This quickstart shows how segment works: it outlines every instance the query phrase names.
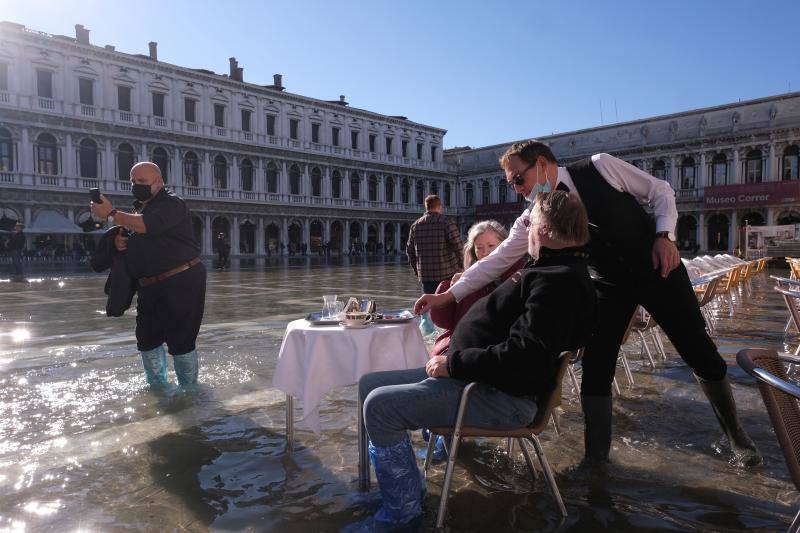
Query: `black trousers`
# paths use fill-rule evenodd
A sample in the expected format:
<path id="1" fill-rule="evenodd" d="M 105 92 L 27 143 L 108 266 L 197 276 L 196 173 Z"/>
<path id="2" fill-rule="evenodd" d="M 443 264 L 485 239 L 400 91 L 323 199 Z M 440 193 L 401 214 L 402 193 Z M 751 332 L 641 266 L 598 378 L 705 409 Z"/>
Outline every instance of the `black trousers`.
<path id="1" fill-rule="evenodd" d="M 194 350 L 204 311 L 206 280 L 206 271 L 203 264 L 199 263 L 185 271 L 149 286 L 139 288 L 138 293 L 136 328 L 137 348 L 141 351 L 151 350 L 166 342 L 170 355 L 181 355 Z"/>
<path id="2" fill-rule="evenodd" d="M 650 270 L 624 277 L 595 280 L 595 287 L 598 298 L 598 324 L 594 335 L 587 345 L 583 360 L 582 395 L 610 396 L 621 342 L 630 320 L 637 306 L 641 305 L 652 315 L 683 359 L 699 377 L 708 380 L 719 380 L 725 378 L 727 366 L 705 329 L 705 323 L 685 267 L 681 264 L 666 278 L 661 278 L 657 270 Z"/>

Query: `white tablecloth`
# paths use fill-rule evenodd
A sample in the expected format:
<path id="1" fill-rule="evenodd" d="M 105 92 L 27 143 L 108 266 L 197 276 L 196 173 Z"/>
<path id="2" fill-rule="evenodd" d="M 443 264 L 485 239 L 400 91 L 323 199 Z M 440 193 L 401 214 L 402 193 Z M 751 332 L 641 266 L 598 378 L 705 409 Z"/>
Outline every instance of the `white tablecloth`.
<path id="1" fill-rule="evenodd" d="M 288 325 L 279 354 L 273 381 L 274 386 L 289 395 L 303 400 L 303 417 L 297 425 L 313 430 L 318 435 L 320 431 L 319 404 L 322 397 L 337 387 L 355 384 L 362 375 L 376 371 L 424 367 L 428 359 L 428 353 L 416 321 L 394 324 L 375 324 L 363 329 L 347 329 L 341 326 L 314 326 L 304 319 L 292 321 Z"/>

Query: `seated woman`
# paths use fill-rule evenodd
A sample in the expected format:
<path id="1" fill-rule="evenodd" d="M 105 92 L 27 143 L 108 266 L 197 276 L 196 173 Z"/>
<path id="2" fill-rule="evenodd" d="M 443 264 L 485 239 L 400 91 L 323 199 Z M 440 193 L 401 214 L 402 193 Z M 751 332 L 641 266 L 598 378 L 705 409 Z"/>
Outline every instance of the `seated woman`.
<path id="1" fill-rule="evenodd" d="M 453 424 L 464 387 L 473 380 L 481 384 L 473 390 L 464 419 L 464 425 L 500 429 L 518 428 L 532 423 L 536 410 L 536 399 L 548 396 L 554 388 L 559 356 L 563 351 L 577 349 L 586 343 L 592 331 L 596 316 L 596 297 L 585 262 L 586 254 L 582 248 L 589 239 L 587 214 L 579 200 L 562 191 L 554 191 L 546 195 L 539 194 L 531 214 L 528 249 L 533 260 L 489 295 L 475 303 L 456 326 L 446 354 L 432 357 L 424 368 L 371 373 L 362 377 L 359 383 L 365 425 L 370 441 L 369 450 L 382 498 L 382 507 L 364 528 L 393 527 L 408 523 L 421 515 L 421 502 L 424 489 L 407 430 Z"/>
<path id="2" fill-rule="evenodd" d="M 435 325 L 445 330 L 437 339 L 431 351 L 431 356 L 442 355 L 446 353 L 453 330 L 459 321 L 474 303 L 490 293 L 501 283 L 525 265 L 525 258 L 521 258 L 518 262 L 511 266 L 499 279 L 472 293 L 458 302 L 454 302 L 431 310 L 430 316 Z M 476 223 L 469 229 L 467 242 L 464 248 L 464 269 L 468 269 L 471 265 L 487 256 L 504 240 L 508 237 L 508 232 L 499 222 L 492 220 L 487 220 Z M 452 280 L 442 281 L 436 289 L 436 294 L 446 292 L 461 273 L 457 273 Z"/>

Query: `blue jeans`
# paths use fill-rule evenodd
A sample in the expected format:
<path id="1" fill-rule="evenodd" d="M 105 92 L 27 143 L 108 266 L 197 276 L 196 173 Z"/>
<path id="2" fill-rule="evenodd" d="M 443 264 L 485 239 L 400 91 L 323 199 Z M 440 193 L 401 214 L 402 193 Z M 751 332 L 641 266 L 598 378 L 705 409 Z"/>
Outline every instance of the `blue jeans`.
<path id="1" fill-rule="evenodd" d="M 451 426 L 455 424 L 461 394 L 468 383 L 450 378 L 429 378 L 423 368 L 417 369 L 377 372 L 364 375 L 359 382 L 359 393 L 364 405 L 364 423 L 370 439 L 375 446 L 386 447 L 396 444 L 406 437 L 408 430 L 415 430 L 424 427 Z M 536 412 L 536 403 L 528 398 L 511 396 L 490 386 L 481 384 L 471 391 L 464 418 L 464 425 L 497 429 L 509 429 L 522 427 L 531 423 Z"/>

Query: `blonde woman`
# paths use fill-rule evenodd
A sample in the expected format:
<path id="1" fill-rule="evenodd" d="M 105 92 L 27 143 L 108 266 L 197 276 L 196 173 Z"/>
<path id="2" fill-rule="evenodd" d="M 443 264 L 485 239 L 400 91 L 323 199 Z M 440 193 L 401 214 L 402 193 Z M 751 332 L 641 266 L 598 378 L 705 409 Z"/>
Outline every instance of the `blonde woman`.
<path id="1" fill-rule="evenodd" d="M 476 301 L 492 292 L 496 287 L 525 264 L 526 257 L 523 257 L 513 265 L 497 280 L 472 293 L 458 302 L 453 302 L 445 306 L 433 309 L 431 313 L 431 318 L 436 326 L 446 330 L 437 338 L 430 355 L 432 356 L 445 354 L 449 345 L 451 335 L 456 325 L 461 318 Z M 468 269 L 471 265 L 487 256 L 504 240 L 508 237 L 508 231 L 498 222 L 494 220 L 486 220 L 474 224 L 468 232 L 467 242 L 464 248 L 464 269 Z M 440 283 L 436 290 L 437 294 L 447 291 L 451 284 L 457 281 L 461 273 L 456 273 L 451 280 L 447 280 Z"/>

